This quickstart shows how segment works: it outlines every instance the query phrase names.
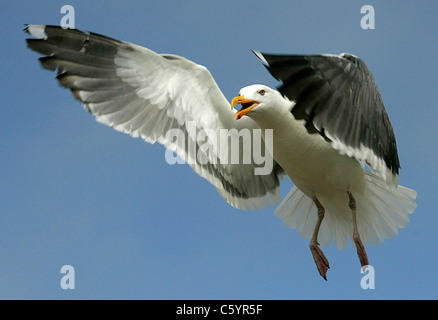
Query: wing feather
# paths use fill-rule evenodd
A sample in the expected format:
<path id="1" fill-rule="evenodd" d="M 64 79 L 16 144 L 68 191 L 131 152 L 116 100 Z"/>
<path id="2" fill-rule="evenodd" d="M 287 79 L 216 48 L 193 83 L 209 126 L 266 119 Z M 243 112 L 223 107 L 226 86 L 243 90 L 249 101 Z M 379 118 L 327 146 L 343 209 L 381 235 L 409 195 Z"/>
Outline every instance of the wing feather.
<path id="1" fill-rule="evenodd" d="M 279 165 L 274 162 L 274 169 L 270 174 L 262 176 L 254 174 L 255 164 L 223 164 L 219 161 L 214 162 L 214 141 L 198 141 L 198 133 L 203 130 L 212 130 L 217 134 L 222 129 L 257 129 L 255 123 L 249 119 L 233 120 L 234 112 L 207 69 L 184 58 L 174 55 L 161 55 L 143 47 L 97 34 L 62 28 L 55 26 L 37 26 L 29 25 L 25 30 L 37 39 L 27 39 L 28 48 L 44 55 L 40 60 L 42 67 L 57 72 L 57 79 L 60 85 L 70 89 L 75 98 L 83 102 L 85 108 L 96 117 L 97 121 L 134 137 L 139 137 L 150 143 L 158 142 L 173 151 L 186 161 L 198 174 L 205 178 L 216 187 L 221 195 L 233 206 L 244 209 L 255 209 L 279 202 L 279 181 L 283 171 Z M 173 129 L 183 133 L 184 139 L 176 141 L 167 134 Z M 205 160 L 201 163 L 191 151 Z"/>
<path id="2" fill-rule="evenodd" d="M 297 103 L 291 111 L 296 118 L 305 120 L 309 133 L 318 132 L 332 142 L 332 146 L 341 153 L 355 158 L 362 163 L 367 162 L 373 170 L 385 179 L 389 185 L 398 186 L 398 174 L 400 166 L 394 132 L 383 104 L 382 98 L 372 75 L 365 63 L 359 58 L 350 54 L 332 55 L 275 55 L 256 52 L 254 53 L 264 62 L 268 70 L 276 79 L 281 81 L 282 85 L 278 88 L 281 93 Z"/>

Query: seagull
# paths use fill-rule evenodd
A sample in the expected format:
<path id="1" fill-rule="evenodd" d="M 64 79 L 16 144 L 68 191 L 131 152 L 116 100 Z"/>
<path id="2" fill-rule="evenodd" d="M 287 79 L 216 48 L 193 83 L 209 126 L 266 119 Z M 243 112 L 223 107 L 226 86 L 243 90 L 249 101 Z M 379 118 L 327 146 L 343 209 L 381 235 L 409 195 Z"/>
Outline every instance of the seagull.
<path id="1" fill-rule="evenodd" d="M 415 200 L 417 195 L 414 190 L 398 185 L 400 164 L 398 156 L 395 135 L 373 76 L 363 60 L 351 54 L 288 55 L 270 54 L 253 51 L 274 78 L 281 82 L 277 90 L 258 84 L 245 87 L 229 102 L 221 91 L 208 69 L 182 57 L 170 54 L 159 54 L 144 47 L 91 32 L 62 28 L 58 26 L 27 25 L 25 31 L 34 37 L 27 39 L 27 47 L 43 55 L 39 60 L 43 68 L 57 72 L 56 78 L 60 85 L 71 90 L 72 94 L 97 121 L 150 143 L 158 142 L 185 160 L 195 172 L 210 182 L 230 205 L 239 209 L 254 210 L 281 203 L 274 212 L 289 228 L 296 228 L 302 237 L 310 240 L 309 247 L 319 274 L 326 280 L 329 263 L 321 249 L 333 243 L 340 250 L 345 249 L 350 238 L 354 245 L 362 268 L 368 266 L 369 262 L 365 247 L 368 242 L 375 245 L 396 235 L 399 229 L 407 225 L 416 207 Z M 256 174 L 257 163 L 253 158 L 248 162 L 213 161 L 214 148 L 209 148 L 214 141 L 200 142 L 195 134 L 206 129 L 218 134 L 224 130 L 239 132 L 245 129 L 253 135 L 256 130 L 273 133 L 270 141 L 265 134 L 262 143 L 273 158 L 272 170 L 265 174 Z M 295 183 L 288 195 L 280 201 L 280 180 L 286 175 Z M 177 143 L 166 133 L 177 129 L 185 138 L 184 143 Z M 190 151 L 191 145 L 198 154 L 204 155 L 204 161 L 196 161 Z M 237 137 L 238 147 L 243 148 L 248 142 Z"/>

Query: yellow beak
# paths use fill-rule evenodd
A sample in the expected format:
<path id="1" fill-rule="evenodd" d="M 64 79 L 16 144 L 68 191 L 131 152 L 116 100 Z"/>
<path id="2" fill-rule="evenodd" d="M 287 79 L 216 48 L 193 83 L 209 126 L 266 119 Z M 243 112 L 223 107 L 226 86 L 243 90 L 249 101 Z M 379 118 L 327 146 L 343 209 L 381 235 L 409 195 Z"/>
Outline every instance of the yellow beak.
<path id="1" fill-rule="evenodd" d="M 233 109 L 236 104 L 241 104 L 242 108 L 236 113 L 234 117 L 236 121 L 237 120 L 241 118 L 241 117 L 251 112 L 251 110 L 259 104 L 259 102 L 254 100 L 246 99 L 242 96 L 237 96 L 232 99 L 231 104 L 231 109 L 232 107 Z"/>

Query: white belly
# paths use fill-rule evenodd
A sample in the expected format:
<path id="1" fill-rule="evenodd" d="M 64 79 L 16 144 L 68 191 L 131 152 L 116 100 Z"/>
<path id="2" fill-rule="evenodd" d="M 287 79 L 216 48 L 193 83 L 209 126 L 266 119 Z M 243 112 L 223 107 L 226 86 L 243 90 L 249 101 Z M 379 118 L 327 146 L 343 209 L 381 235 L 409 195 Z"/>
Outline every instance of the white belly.
<path id="1" fill-rule="evenodd" d="M 309 135 L 302 122 L 296 121 L 291 114 L 289 119 L 284 116 L 281 125 L 277 124 L 273 132 L 273 152 L 274 158 L 283 168 L 294 183 L 301 191 L 312 199 L 317 195 L 326 196 L 332 194 L 341 192 L 347 196 L 346 192 L 349 191 L 353 193 L 362 193 L 364 188 L 364 171 L 358 161 L 345 155 L 341 155 L 337 150 L 333 149 L 330 143 L 325 140 L 317 133 Z"/>

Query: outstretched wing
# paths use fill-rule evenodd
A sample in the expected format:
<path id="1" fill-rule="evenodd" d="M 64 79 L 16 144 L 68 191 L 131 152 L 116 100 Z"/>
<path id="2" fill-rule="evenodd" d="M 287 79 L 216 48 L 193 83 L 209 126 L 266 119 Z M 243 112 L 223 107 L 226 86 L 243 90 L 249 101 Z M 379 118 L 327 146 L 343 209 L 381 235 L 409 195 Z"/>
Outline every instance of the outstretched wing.
<path id="1" fill-rule="evenodd" d="M 100 122 L 135 137 L 140 137 L 150 143 L 158 142 L 171 149 L 189 164 L 196 172 L 214 185 L 222 196 L 233 206 L 244 209 L 255 209 L 279 202 L 279 177 L 283 170 L 274 162 L 272 173 L 266 175 L 255 175 L 254 170 L 256 166 L 253 162 L 246 164 L 233 164 L 226 161 L 215 161 L 215 139 L 200 141 L 197 134 L 203 130 L 217 134 L 223 129 L 257 129 L 255 123 L 249 119 L 234 121 L 234 112 L 207 69 L 184 58 L 173 55 L 160 55 L 146 48 L 93 33 L 88 33 L 73 29 L 65 29 L 55 26 L 41 26 L 29 25 L 25 30 L 37 39 L 27 39 L 27 47 L 44 55 L 39 59 L 44 69 L 57 70 L 57 81 L 63 86 L 71 90 L 72 94 L 83 103 L 85 108 Z M 168 132 L 178 132 L 182 135 L 169 135 Z M 242 140 L 236 135 L 242 148 Z"/>
<path id="2" fill-rule="evenodd" d="M 331 142 L 333 147 L 341 153 L 365 162 L 375 171 L 384 178 L 387 184 L 397 186 L 400 165 L 398 157 L 395 136 L 379 91 L 372 75 L 363 60 L 351 54 L 331 55 L 274 55 L 254 52 L 265 64 L 270 73 L 278 80 L 282 81 L 282 85 L 278 88 L 281 93 L 297 103 L 292 111 L 295 118 L 305 120 L 309 133 L 319 133 Z"/>

